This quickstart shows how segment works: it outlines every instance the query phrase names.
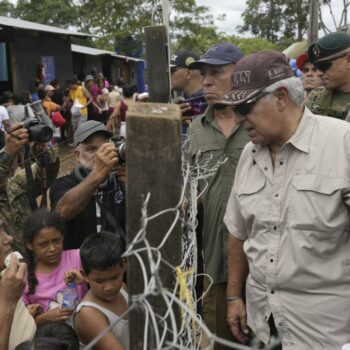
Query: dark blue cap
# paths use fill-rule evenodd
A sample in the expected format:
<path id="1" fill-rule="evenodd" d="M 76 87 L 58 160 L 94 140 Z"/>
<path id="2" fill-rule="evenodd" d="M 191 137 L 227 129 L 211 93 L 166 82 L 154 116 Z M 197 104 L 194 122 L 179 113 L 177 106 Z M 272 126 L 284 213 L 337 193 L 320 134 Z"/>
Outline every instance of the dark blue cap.
<path id="1" fill-rule="evenodd" d="M 226 42 L 224 43 L 216 44 L 209 48 L 206 52 L 201 58 L 201 59 L 190 64 L 189 67 L 191 69 L 199 69 L 203 64 L 216 65 L 223 65 L 232 63 L 236 63 L 244 56 L 241 50 L 236 46 L 231 43 Z"/>

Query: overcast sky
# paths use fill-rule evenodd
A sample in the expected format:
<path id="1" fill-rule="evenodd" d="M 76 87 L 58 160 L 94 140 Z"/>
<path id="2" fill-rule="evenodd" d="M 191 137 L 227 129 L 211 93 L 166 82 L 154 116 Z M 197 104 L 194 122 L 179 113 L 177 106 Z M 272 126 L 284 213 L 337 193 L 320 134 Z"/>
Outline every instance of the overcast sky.
<path id="1" fill-rule="evenodd" d="M 211 13 L 215 16 L 224 13 L 226 14 L 226 20 L 222 22 L 215 22 L 220 31 L 224 32 L 227 34 L 238 34 L 236 27 L 243 23 L 242 18 L 242 13 L 246 7 L 246 0 L 196 0 L 198 5 L 204 5 L 210 7 Z M 339 22 L 342 8 L 342 0 L 331 0 L 332 5 L 332 9 L 338 22 Z M 322 13 L 326 24 L 328 26 L 333 30 L 335 29 L 331 17 L 327 8 L 321 8 L 323 9 Z M 244 36 L 250 37 L 251 36 L 248 32 Z M 323 32 L 319 34 L 323 37 Z"/>

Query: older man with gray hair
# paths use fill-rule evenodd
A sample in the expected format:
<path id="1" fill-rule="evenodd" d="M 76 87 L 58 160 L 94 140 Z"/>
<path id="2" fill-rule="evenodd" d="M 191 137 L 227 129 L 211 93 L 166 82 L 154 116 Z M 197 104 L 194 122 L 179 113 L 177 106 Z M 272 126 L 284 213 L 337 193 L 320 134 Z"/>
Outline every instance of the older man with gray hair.
<path id="1" fill-rule="evenodd" d="M 237 120 L 247 132 L 251 140 L 244 149 L 238 165 L 224 220 L 231 234 L 229 238 L 228 321 L 232 331 L 241 342 L 245 342 L 249 325 L 264 344 L 270 343 L 270 334 L 278 333 L 284 350 L 340 349 L 342 345 L 350 341 L 350 242 L 349 231 L 350 179 L 350 125 L 344 121 L 315 115 L 303 106 L 303 87 L 301 81 L 295 77 L 283 55 L 274 51 L 263 51 L 247 56 L 238 62 L 233 76 L 234 90 L 219 103 L 234 106 Z M 242 298 L 241 290 L 246 280 L 246 306 Z"/>

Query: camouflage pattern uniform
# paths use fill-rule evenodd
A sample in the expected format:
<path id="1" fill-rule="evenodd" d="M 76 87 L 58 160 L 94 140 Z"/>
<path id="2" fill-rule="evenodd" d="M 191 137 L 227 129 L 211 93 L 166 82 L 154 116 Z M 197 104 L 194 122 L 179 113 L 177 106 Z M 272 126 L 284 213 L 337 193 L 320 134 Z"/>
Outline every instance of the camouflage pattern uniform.
<path id="1" fill-rule="evenodd" d="M 318 87 L 311 92 L 305 104 L 314 114 L 329 116 L 344 120 L 348 114 L 350 106 L 350 95 L 348 100 L 347 103 L 342 103 L 332 104 L 333 99 L 334 91 L 327 89 L 324 87 Z"/>
<path id="2" fill-rule="evenodd" d="M 2 228 L 5 232 L 14 237 L 14 248 L 23 252 L 23 247 L 22 234 L 23 224 L 30 214 L 31 210 L 27 193 L 27 181 L 24 169 L 18 168 L 13 176 L 13 165 L 16 157 L 6 153 L 3 148 L 0 152 L 0 218 L 2 221 Z M 56 178 L 59 171 L 60 163 L 57 149 L 48 150 L 48 161 L 46 166 L 47 172 L 47 185 L 49 186 Z M 41 164 L 37 159 L 36 162 L 31 166 L 34 180 L 33 185 L 36 198 L 42 193 L 42 182 L 43 174 Z"/>

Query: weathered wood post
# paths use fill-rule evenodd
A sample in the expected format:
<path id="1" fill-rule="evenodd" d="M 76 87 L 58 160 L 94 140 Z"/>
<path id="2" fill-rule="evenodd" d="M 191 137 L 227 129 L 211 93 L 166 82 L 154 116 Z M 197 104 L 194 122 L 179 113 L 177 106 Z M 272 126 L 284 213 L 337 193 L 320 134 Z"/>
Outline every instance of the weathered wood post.
<path id="1" fill-rule="evenodd" d="M 147 64 L 147 72 L 149 92 L 149 98 L 150 102 L 168 103 L 170 99 L 169 65 L 168 48 L 168 35 L 166 26 L 162 25 L 154 26 L 145 27 L 146 58 Z"/>
<path id="2" fill-rule="evenodd" d="M 126 154 L 127 160 L 127 240 L 129 244 L 140 229 L 141 213 L 141 207 L 148 192 L 151 196 L 148 206 L 148 217 L 163 210 L 175 207 L 179 201 L 181 192 L 181 128 L 180 110 L 177 105 L 149 103 L 136 103 L 129 108 L 127 120 Z M 145 312 L 141 309 L 133 309 L 129 315 L 130 335 L 130 350 L 136 350 L 143 349 L 143 343 L 145 320 Z M 147 227 L 147 238 L 153 247 L 159 245 L 175 218 L 175 213 L 171 212 L 163 215 L 151 221 Z M 179 265 L 181 257 L 181 229 L 178 222 L 161 251 L 163 257 L 173 266 Z M 144 286 L 142 273 L 139 263 L 135 257 L 131 256 L 128 262 L 128 285 L 130 292 L 130 299 L 135 295 L 142 294 Z M 175 285 L 174 273 L 167 265 L 161 264 L 160 277 L 163 287 L 169 290 L 173 290 Z M 168 309 L 159 295 L 147 299 L 157 315 L 165 315 Z M 149 335 L 148 349 L 156 348 L 152 345 L 152 329 L 148 329 Z M 143 260 L 147 266 L 147 254 L 142 254 Z M 140 244 L 135 247 L 135 249 L 145 246 Z"/>

